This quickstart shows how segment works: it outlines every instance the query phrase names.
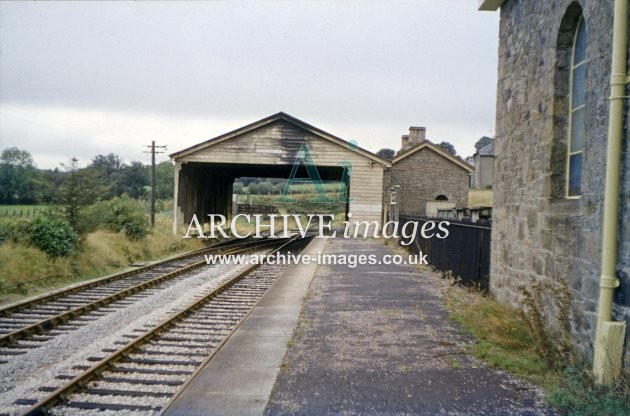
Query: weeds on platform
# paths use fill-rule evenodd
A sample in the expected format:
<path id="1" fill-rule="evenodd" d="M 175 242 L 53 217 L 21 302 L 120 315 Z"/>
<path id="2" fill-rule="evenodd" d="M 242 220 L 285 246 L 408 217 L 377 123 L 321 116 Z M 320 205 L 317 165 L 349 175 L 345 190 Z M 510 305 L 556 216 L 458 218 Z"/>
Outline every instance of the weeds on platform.
<path id="1" fill-rule="evenodd" d="M 546 362 L 540 359 L 535 347 L 535 339 L 527 322 L 520 313 L 496 302 L 471 289 L 454 286 L 449 289 L 447 296 L 447 306 L 451 312 L 451 317 L 460 324 L 463 329 L 474 336 L 478 340 L 473 347 L 473 354 L 496 367 L 506 370 L 511 373 L 537 383 L 543 383 L 549 374 L 550 369 Z"/>
<path id="2" fill-rule="evenodd" d="M 540 306 L 536 288 L 529 291 L 529 311 L 525 313 L 498 303 L 477 291 L 453 285 L 446 294 L 447 306 L 451 312 L 451 318 L 476 339 L 472 349 L 474 355 L 489 364 L 542 387 L 546 393 L 546 399 L 561 415 L 582 416 L 630 415 L 630 379 L 621 380 L 613 388 L 594 385 L 587 366 L 578 361 L 568 348 L 568 339 L 554 338 L 544 329 L 544 318 Z M 563 300 L 559 303 L 561 310 Z"/>
<path id="3" fill-rule="evenodd" d="M 558 283 L 538 282 L 528 286 L 520 285 L 519 290 L 522 295 L 522 301 L 525 307 L 523 315 L 530 328 L 535 340 L 534 344 L 538 353 L 545 361 L 549 367 L 560 370 L 575 364 L 575 354 L 571 339 L 570 294 L 566 280 L 560 279 Z M 552 322 L 554 327 L 549 328 Z"/>
<path id="4" fill-rule="evenodd" d="M 583 366 L 573 366 L 563 370 L 561 382 L 557 385 L 546 387 L 548 402 L 558 410 L 560 414 L 575 416 L 607 416 L 630 415 L 630 381 L 627 377 L 619 381 L 613 386 L 601 386 L 594 383 L 589 371 Z"/>

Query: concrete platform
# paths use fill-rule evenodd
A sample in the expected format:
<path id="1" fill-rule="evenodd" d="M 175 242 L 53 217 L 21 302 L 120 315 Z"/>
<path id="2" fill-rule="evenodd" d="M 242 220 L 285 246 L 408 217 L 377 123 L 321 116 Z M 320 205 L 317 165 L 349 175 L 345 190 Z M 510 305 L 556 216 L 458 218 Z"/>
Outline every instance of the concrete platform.
<path id="1" fill-rule="evenodd" d="M 415 266 L 395 265 L 358 265 L 355 269 L 344 265 L 313 265 L 295 267 L 281 278 L 213 359 L 163 413 L 169 416 L 254 415 L 550 415 L 554 412 L 542 403 L 540 390 L 485 365 L 469 355 L 467 347 L 471 340 L 449 319 L 442 294 L 447 283 L 429 270 L 419 272 Z M 375 255 L 378 260 L 393 251 L 378 240 L 338 239 L 316 240 L 306 249 L 312 256 L 325 249 L 326 253 Z M 308 296 L 298 321 L 303 299 L 308 289 Z"/>
<path id="2" fill-rule="evenodd" d="M 265 411 L 266 415 L 547 415 L 554 412 L 542 403 L 540 390 L 485 365 L 470 355 L 468 346 L 471 341 L 449 317 L 444 304 L 444 292 L 450 284 L 427 267 L 419 272 L 416 266 L 375 264 L 352 267 L 341 265 L 319 266 L 311 285 L 307 301 Z M 327 252 L 373 255 L 379 260 L 393 251 L 381 241 L 336 239 L 328 241 Z"/>
<path id="3" fill-rule="evenodd" d="M 263 413 L 295 327 L 298 320 L 303 300 L 317 266 L 313 263 L 309 265 L 292 266 L 281 276 L 250 314 L 212 359 L 164 410 L 161 414 L 166 416 L 251 415 L 259 415 Z M 326 243 L 325 239 L 314 239 L 304 251 L 314 257 L 323 250 Z"/>

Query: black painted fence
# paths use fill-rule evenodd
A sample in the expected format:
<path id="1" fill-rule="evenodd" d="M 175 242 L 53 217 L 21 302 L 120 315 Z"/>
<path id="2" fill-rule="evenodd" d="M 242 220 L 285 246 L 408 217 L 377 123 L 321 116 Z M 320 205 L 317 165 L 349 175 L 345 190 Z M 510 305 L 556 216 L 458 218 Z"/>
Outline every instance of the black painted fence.
<path id="1" fill-rule="evenodd" d="M 443 220 L 400 215 L 400 227 L 410 221 L 415 221 L 419 223 L 416 239 L 409 247 L 416 254 L 420 251 L 427 256 L 427 261 L 433 266 L 444 272 L 449 272 L 464 285 L 477 287 L 487 291 L 489 283 L 491 226 L 487 224 L 472 223 L 449 220 L 450 225 L 446 227 L 449 231 L 448 237 L 441 239 L 434 236 L 428 239 L 423 238 L 420 231 L 424 223 L 432 221 L 437 223 Z"/>

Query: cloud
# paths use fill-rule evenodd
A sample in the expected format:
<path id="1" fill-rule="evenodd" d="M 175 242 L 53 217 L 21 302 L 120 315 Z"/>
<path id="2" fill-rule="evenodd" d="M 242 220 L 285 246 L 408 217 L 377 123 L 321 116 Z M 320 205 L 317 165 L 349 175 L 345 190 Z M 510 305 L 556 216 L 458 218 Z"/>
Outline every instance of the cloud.
<path id="1" fill-rule="evenodd" d="M 399 136 L 411 125 L 426 125 L 429 136 L 453 142 L 461 153 L 472 153 L 472 145 L 479 136 L 492 133 L 494 122 L 498 15 L 475 11 L 475 2 L 425 0 L 409 2 L 199 2 L 22 2 L 0 3 L 0 145 L 28 145 L 37 160 L 52 160 L 76 150 L 86 157 L 109 151 L 124 153 L 126 158 L 141 159 L 141 146 L 154 138 L 171 143 L 173 151 L 282 110 L 343 138 L 355 138 L 373 150 L 398 145 Z M 69 134 L 70 126 L 78 127 L 80 135 Z"/>

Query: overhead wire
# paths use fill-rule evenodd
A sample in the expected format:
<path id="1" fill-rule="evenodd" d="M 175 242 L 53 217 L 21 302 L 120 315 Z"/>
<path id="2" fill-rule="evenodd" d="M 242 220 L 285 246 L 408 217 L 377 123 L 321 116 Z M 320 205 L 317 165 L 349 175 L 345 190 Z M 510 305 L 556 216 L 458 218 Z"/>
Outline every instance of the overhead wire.
<path id="1" fill-rule="evenodd" d="M 58 126 L 52 123 L 44 117 L 35 113 L 31 110 L 26 110 L 14 105 L 9 105 L 5 103 L 0 103 L 0 115 L 19 120 L 23 122 L 45 128 L 57 130 L 75 136 L 91 139 L 99 142 L 103 142 L 118 146 L 123 146 L 128 148 L 137 150 L 138 147 L 125 143 L 125 140 L 118 138 L 121 142 L 108 140 L 93 134 L 77 131 L 76 126 L 72 128 Z M 6 107 L 3 111 L 2 107 Z M 45 120 L 42 123 L 41 119 Z"/>

